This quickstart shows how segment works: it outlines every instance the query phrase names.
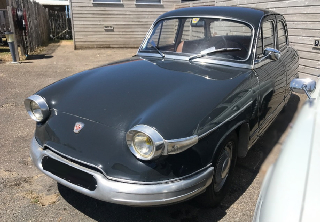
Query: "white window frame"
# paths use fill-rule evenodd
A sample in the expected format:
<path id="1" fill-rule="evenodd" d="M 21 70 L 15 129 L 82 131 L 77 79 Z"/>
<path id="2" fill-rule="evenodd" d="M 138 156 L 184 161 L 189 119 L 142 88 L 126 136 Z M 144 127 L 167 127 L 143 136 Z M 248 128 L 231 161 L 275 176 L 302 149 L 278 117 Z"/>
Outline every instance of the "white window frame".
<path id="1" fill-rule="evenodd" d="M 136 2 L 139 0 L 135 0 L 135 4 L 138 5 L 162 5 L 162 0 L 159 0 L 159 2 L 148 2 L 148 0 L 142 0 L 147 2 Z"/>
<path id="2" fill-rule="evenodd" d="M 123 1 L 121 0 L 92 0 L 92 4 L 123 4 Z"/>

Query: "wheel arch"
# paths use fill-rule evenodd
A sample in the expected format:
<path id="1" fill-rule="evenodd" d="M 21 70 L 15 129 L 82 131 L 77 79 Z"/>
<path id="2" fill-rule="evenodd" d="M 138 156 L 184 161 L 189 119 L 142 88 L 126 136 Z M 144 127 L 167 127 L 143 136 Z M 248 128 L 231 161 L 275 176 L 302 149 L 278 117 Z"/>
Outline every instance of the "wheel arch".
<path id="1" fill-rule="evenodd" d="M 235 124 L 227 130 L 225 130 L 225 131 L 218 142 L 217 143 L 214 148 L 214 152 L 212 157 L 212 161 L 213 161 L 216 155 L 216 152 L 221 143 L 223 142 L 226 137 L 234 131 L 237 135 L 238 139 L 237 150 L 238 157 L 243 158 L 245 157 L 248 151 L 249 137 L 250 132 L 249 123 L 245 120 L 244 120 Z"/>

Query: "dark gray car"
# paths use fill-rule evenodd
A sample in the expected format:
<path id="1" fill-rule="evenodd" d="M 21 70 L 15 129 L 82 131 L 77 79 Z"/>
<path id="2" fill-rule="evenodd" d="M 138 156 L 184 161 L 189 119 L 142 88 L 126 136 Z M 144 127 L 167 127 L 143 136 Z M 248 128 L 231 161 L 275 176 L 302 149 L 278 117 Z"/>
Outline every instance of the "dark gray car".
<path id="1" fill-rule="evenodd" d="M 168 204 L 184 200 L 200 194 L 201 203 L 207 206 L 217 206 L 227 193 L 237 157 L 245 157 L 247 152 L 273 121 L 279 112 L 285 105 L 291 94 L 289 87 L 290 81 L 298 75 L 298 56 L 296 51 L 289 46 L 287 27 L 284 17 L 274 12 L 265 10 L 235 7 L 196 7 L 175 10 L 161 15 L 154 23 L 148 32 L 137 53 L 134 57 L 80 73 L 59 81 L 39 91 L 25 100 L 26 109 L 32 118 L 37 121 L 35 135 L 32 141 L 31 154 L 34 164 L 45 174 L 72 189 L 97 199 L 120 204 L 144 206 Z"/>

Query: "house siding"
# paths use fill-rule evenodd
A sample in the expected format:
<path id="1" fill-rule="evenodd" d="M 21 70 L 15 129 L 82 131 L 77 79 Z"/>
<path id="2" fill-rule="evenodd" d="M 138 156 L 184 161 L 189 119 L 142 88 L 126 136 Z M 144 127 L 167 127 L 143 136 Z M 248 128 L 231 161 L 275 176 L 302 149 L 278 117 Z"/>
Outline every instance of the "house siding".
<path id="1" fill-rule="evenodd" d="M 71 4 L 72 6 L 73 28 L 75 49 L 91 47 L 138 47 L 141 43 L 146 33 L 156 18 L 162 14 L 173 9 L 175 4 L 180 2 L 180 0 L 163 0 L 162 5 L 153 5 L 149 4 L 141 5 L 135 4 L 135 0 L 123 0 L 122 4 L 94 3 L 90 0 L 72 0 Z M 104 26 L 112 26 L 115 31 L 107 32 L 104 30 Z"/>

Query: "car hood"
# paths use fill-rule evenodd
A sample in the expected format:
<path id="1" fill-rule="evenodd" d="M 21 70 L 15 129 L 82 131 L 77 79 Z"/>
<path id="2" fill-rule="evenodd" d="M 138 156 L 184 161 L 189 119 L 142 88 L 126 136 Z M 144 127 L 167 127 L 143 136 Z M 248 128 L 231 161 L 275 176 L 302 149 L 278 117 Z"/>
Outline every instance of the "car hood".
<path id="1" fill-rule="evenodd" d="M 57 113 L 62 112 L 96 122 L 121 131 L 126 132 L 135 125 L 143 124 L 155 127 L 165 139 L 175 139 L 193 135 L 201 120 L 207 116 L 249 76 L 241 74 L 249 73 L 247 69 L 236 68 L 219 65 L 201 65 L 197 63 L 191 63 L 184 61 L 153 59 L 148 59 L 135 56 L 129 59 L 110 64 L 80 73 L 64 79 L 41 90 L 37 94 L 45 98 L 50 108 L 55 109 Z"/>

